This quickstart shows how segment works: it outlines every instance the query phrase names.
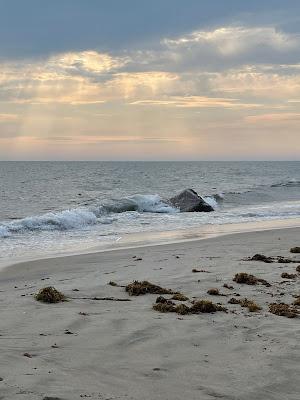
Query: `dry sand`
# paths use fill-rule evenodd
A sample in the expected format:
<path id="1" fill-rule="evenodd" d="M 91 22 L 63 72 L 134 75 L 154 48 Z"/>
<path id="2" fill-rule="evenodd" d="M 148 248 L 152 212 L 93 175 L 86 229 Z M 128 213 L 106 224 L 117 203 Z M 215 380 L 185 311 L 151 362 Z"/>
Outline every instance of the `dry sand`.
<path id="1" fill-rule="evenodd" d="M 240 260 L 257 252 L 272 256 L 284 256 L 299 259 L 300 255 L 289 253 L 289 248 L 300 245 L 300 228 L 287 229 L 229 235 L 206 240 L 49 259 L 24 263 L 9 267 L 0 272 L 0 399 L 29 400 L 48 398 L 72 400 L 86 398 L 90 399 L 163 400 L 209 400 L 213 399 L 258 400 L 298 400 L 300 395 L 300 317 L 291 319 L 268 313 L 268 304 L 274 302 L 293 303 L 293 295 L 300 294 L 300 276 L 293 280 L 281 278 L 281 272 L 295 272 L 297 264 L 266 263 Z M 98 301 L 78 298 L 111 296 L 125 299 L 130 298 L 123 288 L 107 285 L 110 280 L 125 285 L 135 279 L 148 281 L 182 292 L 188 296 L 220 302 L 228 307 L 228 313 L 192 315 L 162 314 L 151 309 L 157 295 L 130 297 L 131 302 Z M 38 303 L 33 296 L 41 287 L 52 285 L 71 297 L 70 301 L 57 304 Z M 255 301 L 263 308 L 259 313 L 251 313 L 237 305 L 226 304 L 234 292 Z M 231 281 L 236 272 L 251 273 L 270 282 L 271 288 L 263 285 L 247 286 Z M 207 290 L 215 287 L 228 296 L 208 296 Z M 234 286 L 233 290 L 223 288 L 224 283 Z M 193 268 L 209 272 L 192 273 Z M 133 256 L 143 259 L 137 261 Z"/>

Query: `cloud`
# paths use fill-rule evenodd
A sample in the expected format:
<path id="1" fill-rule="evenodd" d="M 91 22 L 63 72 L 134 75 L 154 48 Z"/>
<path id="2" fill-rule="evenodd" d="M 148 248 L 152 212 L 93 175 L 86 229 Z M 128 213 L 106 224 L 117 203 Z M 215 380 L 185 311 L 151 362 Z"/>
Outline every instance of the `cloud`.
<path id="1" fill-rule="evenodd" d="M 221 26 L 215 29 L 197 30 L 185 35 L 161 40 L 152 49 L 133 51 L 124 51 L 113 54 L 90 50 L 66 52 L 52 55 L 46 59 L 36 59 L 5 62 L 0 65 L 0 101 L 17 105 L 49 105 L 64 104 L 76 107 L 85 106 L 99 106 L 111 103 L 163 107 L 167 106 L 190 109 L 195 108 L 219 108 L 238 110 L 266 107 L 273 109 L 280 107 L 295 107 L 296 103 L 289 99 L 297 99 L 300 92 L 300 64 L 294 61 L 289 64 L 288 60 L 291 54 L 300 55 L 300 41 L 299 36 L 282 32 L 272 27 Z M 280 58 L 281 64 L 271 63 L 262 63 L 262 58 L 274 58 L 274 54 Z M 250 58 L 254 63 L 244 63 Z"/>
<path id="2" fill-rule="evenodd" d="M 3 122 L 12 122 L 17 121 L 19 117 L 17 116 L 19 115 L 13 114 L 8 114 L 0 113 L 0 123 Z"/>
<path id="3" fill-rule="evenodd" d="M 214 74 L 210 79 L 211 85 L 214 91 L 235 95 L 251 96 L 262 97 L 272 99 L 279 99 L 280 98 L 288 101 L 290 97 L 297 97 L 300 92 L 300 73 L 296 74 L 285 74 L 272 72 L 268 72 L 268 70 L 263 70 L 259 67 L 253 66 L 246 66 L 242 69 L 233 69 L 219 73 Z"/>
<path id="4" fill-rule="evenodd" d="M 300 113 L 268 113 L 270 114 L 255 115 L 247 116 L 245 119 L 246 122 L 253 123 L 272 123 L 270 124 L 281 122 L 289 122 L 296 121 L 300 122 Z"/>
<path id="5" fill-rule="evenodd" d="M 243 108 L 256 108 L 262 105 L 255 103 L 256 104 L 243 103 L 236 99 L 222 98 L 218 98 L 199 96 L 188 96 L 184 97 L 176 96 L 172 96 L 165 100 L 162 99 L 154 100 L 149 99 L 145 100 L 139 100 L 129 103 L 132 105 L 142 105 L 165 106 L 169 106 L 187 108 L 214 108 L 218 107 L 227 108 L 236 108 L 234 109 Z"/>
<path id="6" fill-rule="evenodd" d="M 162 42 L 171 49 L 177 49 L 184 48 L 190 50 L 197 48 L 195 47 L 209 46 L 217 52 L 225 56 L 231 56 L 237 54 L 244 53 L 254 49 L 257 51 L 257 47 L 269 48 L 283 53 L 295 49 L 299 46 L 300 39 L 299 35 L 294 35 L 288 34 L 278 31 L 273 27 L 254 27 L 232 26 L 227 26 L 208 31 L 195 31 L 185 36 L 173 39 L 166 39 Z"/>

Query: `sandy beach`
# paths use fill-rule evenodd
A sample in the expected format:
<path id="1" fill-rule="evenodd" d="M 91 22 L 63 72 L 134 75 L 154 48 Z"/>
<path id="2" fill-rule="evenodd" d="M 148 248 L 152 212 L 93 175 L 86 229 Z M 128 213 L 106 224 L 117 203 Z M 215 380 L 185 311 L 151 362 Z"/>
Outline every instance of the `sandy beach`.
<path id="1" fill-rule="evenodd" d="M 293 279 L 282 279 L 282 272 L 295 273 L 297 263 L 260 262 L 242 260 L 257 253 L 273 257 L 282 256 L 299 261 L 300 255 L 290 253 L 290 247 L 299 246 L 300 228 L 290 228 L 228 235 L 202 240 L 118 250 L 33 261 L 10 266 L 0 272 L 0 303 L 1 307 L 0 328 L 0 399 L 11 400 L 59 399 L 72 400 L 84 398 L 94 399 L 163 400 L 195 399 L 260 400 L 295 400 L 299 398 L 300 348 L 299 344 L 300 332 L 299 317 L 289 318 L 270 314 L 268 304 L 280 302 L 291 304 L 299 293 L 299 275 Z M 228 312 L 181 315 L 174 313 L 160 313 L 152 309 L 158 295 L 129 296 L 123 287 L 108 285 L 111 280 L 122 286 L 135 280 L 147 280 L 158 285 L 180 292 L 192 299 L 207 299 L 228 307 Z M 46 304 L 36 301 L 32 296 L 45 286 L 53 286 L 65 294 L 70 301 L 55 304 Z M 246 272 L 269 282 L 271 286 L 238 284 L 231 279 L 239 272 Z M 227 304 L 231 297 L 252 299 L 261 307 L 261 311 L 251 312 L 237 304 Z M 206 293 L 209 288 L 218 288 L 223 296 L 212 296 Z M 110 297 L 132 301 L 93 300 L 94 297 Z M 224 283 L 234 289 L 224 288 Z M 193 268 L 203 272 L 192 272 Z"/>

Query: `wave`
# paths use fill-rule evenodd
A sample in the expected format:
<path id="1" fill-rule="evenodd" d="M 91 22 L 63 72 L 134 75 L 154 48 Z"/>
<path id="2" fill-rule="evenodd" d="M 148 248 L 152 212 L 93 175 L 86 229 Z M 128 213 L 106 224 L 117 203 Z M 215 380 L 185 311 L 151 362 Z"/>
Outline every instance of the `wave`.
<path id="1" fill-rule="evenodd" d="M 175 213 L 179 211 L 162 200 L 159 195 L 135 195 L 110 204 L 87 207 L 82 207 L 56 212 L 51 212 L 41 215 L 28 217 L 10 222 L 0 224 L 0 238 L 5 238 L 11 236 L 11 234 L 20 233 L 28 231 L 32 232 L 37 231 L 53 231 L 55 230 L 62 231 L 74 229 L 80 229 L 97 224 L 110 224 L 117 219 L 109 217 L 111 214 L 129 212 L 133 211 L 143 213 L 143 212 L 156 213 Z"/>

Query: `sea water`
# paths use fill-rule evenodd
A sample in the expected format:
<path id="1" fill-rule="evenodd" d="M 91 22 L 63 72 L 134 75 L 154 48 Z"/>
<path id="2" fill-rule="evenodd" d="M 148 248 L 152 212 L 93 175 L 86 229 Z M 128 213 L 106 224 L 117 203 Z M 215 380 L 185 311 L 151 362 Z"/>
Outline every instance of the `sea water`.
<path id="1" fill-rule="evenodd" d="M 160 232 L 200 228 L 211 224 L 215 225 L 300 218 L 300 162 L 0 162 L 0 263 L 11 262 L 18 259 L 35 258 L 60 254 L 70 251 L 78 252 L 96 246 L 110 246 L 131 233 Z M 191 188 L 198 192 L 216 211 L 208 213 L 182 213 L 168 204 L 167 199 L 187 188 Z"/>

